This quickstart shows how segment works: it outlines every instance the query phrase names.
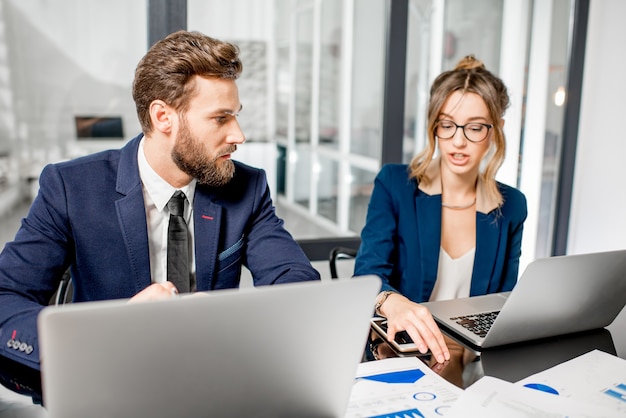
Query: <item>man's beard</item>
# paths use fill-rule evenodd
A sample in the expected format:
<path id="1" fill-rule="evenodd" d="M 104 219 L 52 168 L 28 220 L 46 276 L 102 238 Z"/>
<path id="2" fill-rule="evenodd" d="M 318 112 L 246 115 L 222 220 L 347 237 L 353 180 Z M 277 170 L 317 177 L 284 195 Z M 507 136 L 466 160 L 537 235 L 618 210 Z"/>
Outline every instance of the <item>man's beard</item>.
<path id="1" fill-rule="evenodd" d="M 184 172 L 197 179 L 198 182 L 209 186 L 218 187 L 227 184 L 232 178 L 235 170 L 234 163 L 229 159 L 220 161 L 220 156 L 233 153 L 236 149 L 236 145 L 230 145 L 221 150 L 217 151 L 215 155 L 209 155 L 203 145 L 192 136 L 186 124 L 183 124 L 171 153 L 172 158 L 176 165 Z"/>

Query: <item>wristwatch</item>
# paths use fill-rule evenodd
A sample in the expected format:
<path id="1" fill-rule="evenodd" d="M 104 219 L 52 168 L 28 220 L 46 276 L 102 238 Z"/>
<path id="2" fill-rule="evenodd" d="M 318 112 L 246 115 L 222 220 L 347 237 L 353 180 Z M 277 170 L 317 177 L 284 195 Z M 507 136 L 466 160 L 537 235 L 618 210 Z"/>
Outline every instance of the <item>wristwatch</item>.
<path id="1" fill-rule="evenodd" d="M 375 314 L 380 316 L 384 316 L 380 311 L 380 309 L 389 296 L 395 292 L 387 290 L 382 292 L 378 295 L 376 299 L 375 310 Z"/>

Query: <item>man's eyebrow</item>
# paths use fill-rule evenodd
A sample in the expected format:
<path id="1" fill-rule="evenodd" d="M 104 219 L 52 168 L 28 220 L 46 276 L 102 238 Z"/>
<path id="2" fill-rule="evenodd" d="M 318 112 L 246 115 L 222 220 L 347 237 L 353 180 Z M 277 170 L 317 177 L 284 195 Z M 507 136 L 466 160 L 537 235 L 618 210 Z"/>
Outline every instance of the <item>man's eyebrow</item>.
<path id="1" fill-rule="evenodd" d="M 234 111 L 230 109 L 220 109 L 213 113 L 219 114 L 236 115 L 240 114 L 239 113 L 243 109 L 243 105 L 241 104 L 240 104 L 239 109 L 235 111 Z"/>

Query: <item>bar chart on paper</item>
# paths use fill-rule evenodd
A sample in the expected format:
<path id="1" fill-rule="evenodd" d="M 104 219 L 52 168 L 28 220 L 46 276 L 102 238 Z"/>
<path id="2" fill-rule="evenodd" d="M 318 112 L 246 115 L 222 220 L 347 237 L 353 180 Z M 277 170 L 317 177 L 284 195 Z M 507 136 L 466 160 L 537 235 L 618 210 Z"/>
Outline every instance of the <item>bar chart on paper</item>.
<path id="1" fill-rule="evenodd" d="M 626 383 L 621 383 L 619 384 L 618 384 L 613 387 L 607 388 L 604 392 L 604 394 L 624 403 L 626 407 Z"/>
<path id="2" fill-rule="evenodd" d="M 362 417 L 379 418 L 419 418 L 442 417 L 462 392 L 462 390 L 435 373 L 416 357 L 387 359 L 361 364 L 354 384 L 346 416 L 352 418 Z"/>
<path id="3" fill-rule="evenodd" d="M 415 409 L 411 409 L 411 410 L 400 411 L 389 414 L 380 415 L 371 417 L 368 418 L 421 418 L 425 418 L 425 417 L 419 410 Z"/>

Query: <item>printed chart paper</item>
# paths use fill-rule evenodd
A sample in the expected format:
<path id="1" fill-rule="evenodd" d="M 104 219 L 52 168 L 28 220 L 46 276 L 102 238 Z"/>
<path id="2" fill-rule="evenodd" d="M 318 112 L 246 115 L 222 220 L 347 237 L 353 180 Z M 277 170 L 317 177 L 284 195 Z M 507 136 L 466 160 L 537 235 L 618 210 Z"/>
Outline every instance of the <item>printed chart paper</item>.
<path id="1" fill-rule="evenodd" d="M 599 350 L 593 350 L 587 353 L 521 380 L 517 384 L 551 393 L 563 397 L 571 398 L 609 408 L 619 417 L 626 417 L 626 360 Z"/>
<path id="2" fill-rule="evenodd" d="M 362 363 L 359 366 L 356 380 L 353 387 L 346 417 L 351 418 L 363 417 L 380 418 L 426 418 L 443 416 L 463 391 L 434 372 L 418 358 L 414 357 L 392 358 Z"/>

